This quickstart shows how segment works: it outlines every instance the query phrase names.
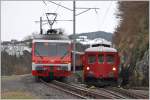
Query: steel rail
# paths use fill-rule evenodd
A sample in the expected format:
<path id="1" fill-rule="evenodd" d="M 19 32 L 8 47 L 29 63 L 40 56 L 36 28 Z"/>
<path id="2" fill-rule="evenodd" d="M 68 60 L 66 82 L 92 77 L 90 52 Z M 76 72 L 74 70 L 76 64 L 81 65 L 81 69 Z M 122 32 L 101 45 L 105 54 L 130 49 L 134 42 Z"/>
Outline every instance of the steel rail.
<path id="1" fill-rule="evenodd" d="M 141 90 L 149 90 L 149 87 L 130 87 L 130 89 Z"/>
<path id="2" fill-rule="evenodd" d="M 115 91 L 125 95 L 132 98 L 137 99 L 148 99 L 148 96 L 143 95 L 138 93 L 135 93 L 125 89 L 119 88 L 112 87 L 114 88 L 109 88 L 109 90 Z"/>
<path id="3" fill-rule="evenodd" d="M 100 89 L 109 93 L 119 98 L 119 99 L 123 98 L 121 99 L 126 99 L 126 97 L 119 94 L 110 90 L 102 88 L 100 88 Z"/>
<path id="4" fill-rule="evenodd" d="M 68 93 L 81 99 L 87 99 L 87 97 L 85 97 L 79 94 L 73 92 L 65 89 L 61 87 L 59 87 L 56 85 L 49 83 L 46 82 L 42 80 L 39 80 L 47 86 L 57 89 L 66 93 Z"/>
<path id="5" fill-rule="evenodd" d="M 111 97 L 112 99 L 126 99 L 126 97 L 119 94 L 118 93 L 115 93 L 112 91 L 103 88 L 97 88 L 97 90 L 101 90 L 106 92 L 114 96 L 107 95 L 101 92 L 96 91 L 97 93 L 105 95 L 105 96 L 108 96 Z M 73 86 L 75 86 L 80 88 L 85 88 L 79 85 L 75 85 L 74 83 Z M 91 91 L 94 91 L 94 90 L 91 90 Z M 115 96 L 115 97 L 114 97 Z"/>
<path id="6" fill-rule="evenodd" d="M 59 86 L 67 88 L 67 89 L 75 92 L 82 95 L 90 98 L 99 99 L 114 99 L 112 96 L 108 95 L 105 94 L 100 92 L 94 91 L 90 89 L 83 87 L 75 86 L 77 85 L 68 84 L 56 81 L 53 81 L 53 83 Z"/>

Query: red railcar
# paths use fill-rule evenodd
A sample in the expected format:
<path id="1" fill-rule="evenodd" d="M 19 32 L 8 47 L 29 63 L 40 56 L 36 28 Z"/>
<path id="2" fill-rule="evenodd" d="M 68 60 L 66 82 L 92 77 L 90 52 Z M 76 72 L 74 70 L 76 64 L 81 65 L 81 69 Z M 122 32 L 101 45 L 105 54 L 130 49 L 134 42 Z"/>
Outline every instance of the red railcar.
<path id="1" fill-rule="evenodd" d="M 91 81 L 91 79 L 102 80 L 107 80 L 112 79 L 117 81 L 118 79 L 118 73 L 119 61 L 120 63 L 118 53 L 116 49 L 109 47 L 100 46 L 98 47 L 92 47 L 85 50 L 85 53 L 83 57 L 83 61 L 84 77 L 85 81 Z"/>
<path id="2" fill-rule="evenodd" d="M 63 78 L 69 76 L 71 73 L 71 52 L 72 50 L 71 45 L 71 41 L 69 40 L 52 40 L 38 39 L 34 39 L 32 43 L 32 74 L 37 80 L 40 77 L 49 78 L 50 81 L 50 79 L 59 78 Z"/>

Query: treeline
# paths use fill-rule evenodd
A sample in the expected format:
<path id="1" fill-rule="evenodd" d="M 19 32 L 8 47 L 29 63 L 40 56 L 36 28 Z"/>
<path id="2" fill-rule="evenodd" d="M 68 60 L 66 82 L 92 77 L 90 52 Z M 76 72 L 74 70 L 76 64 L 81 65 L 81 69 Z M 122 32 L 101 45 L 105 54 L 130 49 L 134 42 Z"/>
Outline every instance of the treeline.
<path id="1" fill-rule="evenodd" d="M 1 51 L 1 75 L 19 75 L 24 74 L 31 73 L 31 67 L 32 69 L 31 65 L 32 65 L 31 53 L 29 53 L 29 52 L 25 50 L 24 52 L 23 50 L 23 55 L 21 55 L 18 57 L 15 55 L 10 55 L 5 51 Z"/>
<path id="2" fill-rule="evenodd" d="M 120 1 L 119 4 L 119 13 L 117 13 L 117 17 L 121 18 L 120 19 L 120 23 L 115 32 L 113 38 L 113 43 L 119 51 L 121 57 L 124 57 L 123 68 L 124 66 L 127 70 L 128 68 L 129 80 L 129 84 L 132 85 L 148 85 L 149 83 L 149 76 L 148 78 L 149 72 L 149 63 L 148 65 L 149 57 L 149 1 Z"/>

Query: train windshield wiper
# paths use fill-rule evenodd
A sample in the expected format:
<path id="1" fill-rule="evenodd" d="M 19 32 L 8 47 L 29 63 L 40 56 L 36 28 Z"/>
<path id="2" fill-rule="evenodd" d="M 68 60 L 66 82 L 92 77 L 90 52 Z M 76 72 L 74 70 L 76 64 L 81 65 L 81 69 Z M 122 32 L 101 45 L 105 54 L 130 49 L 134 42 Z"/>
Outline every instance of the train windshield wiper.
<path id="1" fill-rule="evenodd" d="M 37 49 L 35 49 L 36 54 L 38 54 L 38 56 L 42 59 L 44 58 L 42 57 Z"/>

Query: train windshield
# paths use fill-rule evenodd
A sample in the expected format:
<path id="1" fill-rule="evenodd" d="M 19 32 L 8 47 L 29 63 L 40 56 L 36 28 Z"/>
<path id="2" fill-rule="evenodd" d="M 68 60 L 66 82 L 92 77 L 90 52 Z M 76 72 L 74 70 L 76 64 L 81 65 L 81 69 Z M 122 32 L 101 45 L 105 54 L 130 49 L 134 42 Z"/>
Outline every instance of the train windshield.
<path id="1" fill-rule="evenodd" d="M 103 63 L 104 61 L 104 57 L 101 53 L 99 56 L 98 54 L 98 61 L 99 63 Z"/>
<path id="2" fill-rule="evenodd" d="M 89 55 L 88 58 L 88 63 L 92 63 L 91 64 L 96 62 L 96 55 Z"/>
<path id="3" fill-rule="evenodd" d="M 114 62 L 114 55 L 110 54 L 108 55 L 106 55 L 106 62 L 110 64 L 113 64 Z"/>
<path id="4" fill-rule="evenodd" d="M 69 43 L 58 43 L 44 42 L 36 42 L 35 45 L 35 55 L 38 56 L 64 56 L 67 52 L 68 54 L 69 47 Z"/>

